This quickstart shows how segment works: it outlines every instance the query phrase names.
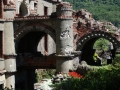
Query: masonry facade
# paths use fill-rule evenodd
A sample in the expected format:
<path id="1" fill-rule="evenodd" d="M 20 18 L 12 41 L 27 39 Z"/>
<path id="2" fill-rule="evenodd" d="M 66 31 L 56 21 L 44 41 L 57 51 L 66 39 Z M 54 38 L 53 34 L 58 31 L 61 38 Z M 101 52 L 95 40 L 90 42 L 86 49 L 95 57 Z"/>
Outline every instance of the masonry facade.
<path id="1" fill-rule="evenodd" d="M 103 22 L 99 22 L 95 21 L 92 17 L 92 14 L 88 12 L 89 11 L 83 9 L 77 12 L 73 11 L 72 6 L 71 4 L 67 2 L 63 2 L 60 0 L 0 0 L 0 88 L 14 88 L 12 89 L 18 88 L 22 90 L 34 90 L 33 85 L 35 81 L 35 69 L 40 68 L 56 68 L 57 72 L 61 72 L 66 73 L 74 68 L 74 61 L 76 61 L 78 65 L 79 64 L 80 54 L 81 50 L 85 51 L 86 54 L 87 50 L 91 52 L 92 48 L 89 47 L 92 46 L 96 39 L 103 37 L 111 41 L 114 45 L 114 52 L 119 47 L 119 43 L 120 39 L 119 30 L 115 29 L 114 32 L 116 33 L 109 33 L 109 30 L 104 26 L 109 24 L 108 23 L 104 24 Z M 88 43 L 91 39 L 92 44 Z M 84 54 L 83 53 L 83 58 L 85 58 L 86 59 Z M 84 46 L 88 47 L 87 48 L 86 50 Z M 86 62 L 89 59 L 87 58 Z M 87 44 L 85 43 L 88 42 Z M 77 60 L 75 59 L 78 58 Z"/>
<path id="2" fill-rule="evenodd" d="M 72 6 L 68 3 L 63 3 L 62 4 L 60 0 L 0 0 L 0 52 L 0 82 L 1 88 L 5 88 L 6 87 L 12 89 L 19 88 L 23 90 L 33 90 L 33 85 L 35 81 L 35 69 L 38 68 L 44 68 L 48 67 L 44 61 L 41 65 L 42 60 L 47 60 L 50 62 L 47 57 L 47 56 L 55 53 L 57 54 L 53 56 L 57 58 L 55 62 L 52 61 L 51 61 L 50 65 L 54 63 L 54 69 L 57 65 L 57 71 L 60 72 L 68 72 L 68 71 L 70 67 L 67 67 L 66 64 L 71 63 L 71 59 L 72 55 L 68 56 L 69 52 L 73 51 L 73 40 L 72 19 Z M 30 68 L 31 69 L 25 68 L 24 69 L 25 66 L 30 67 L 31 67 L 30 63 L 26 65 L 26 63 L 23 68 L 21 65 L 22 61 L 20 61 L 20 55 L 22 58 L 24 54 L 24 56 L 33 55 L 35 59 L 37 54 L 41 55 L 43 56 L 37 67 L 36 68 L 35 60 L 34 63 L 35 65 Z M 44 63 L 43 67 L 39 67 L 43 64 Z M 62 60 L 58 60 L 62 58 L 64 59 Z M 66 57 L 66 56 L 70 58 L 66 58 Z M 55 63 L 56 62 L 57 62 L 56 66 Z M 58 45 L 55 44 L 58 43 Z"/>

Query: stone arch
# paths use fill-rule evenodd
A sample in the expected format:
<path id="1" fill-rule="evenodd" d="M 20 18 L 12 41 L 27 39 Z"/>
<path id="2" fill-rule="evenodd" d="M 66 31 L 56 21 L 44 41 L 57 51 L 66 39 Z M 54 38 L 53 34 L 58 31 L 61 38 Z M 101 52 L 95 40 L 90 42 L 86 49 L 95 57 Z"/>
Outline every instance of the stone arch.
<path id="1" fill-rule="evenodd" d="M 115 48 L 118 48 L 119 46 L 119 42 L 112 34 L 102 31 L 93 31 L 93 32 L 86 34 L 80 38 L 77 42 L 77 50 L 81 50 L 85 44 L 87 42 L 92 39 L 95 39 L 93 40 L 100 38 L 104 38 L 108 40 L 112 43 Z"/>
<path id="2" fill-rule="evenodd" d="M 111 51 L 114 57 L 113 58 L 115 57 L 115 52 L 116 50 L 119 46 L 119 42 L 112 34 L 102 31 L 93 31 L 90 33 L 86 34 L 80 38 L 77 42 L 77 50 L 81 50 L 82 51 L 81 58 L 80 56 L 81 60 L 85 60 L 89 65 L 93 65 L 93 58 L 92 57 L 95 51 L 93 48 L 93 46 L 96 40 L 100 38 L 104 38 L 110 41 L 113 45 L 114 49 L 112 50 Z M 87 58 L 86 56 L 87 54 Z"/>
<path id="3" fill-rule="evenodd" d="M 16 46 L 19 42 L 19 41 L 23 36 L 32 31 L 42 31 L 48 34 L 52 37 L 55 42 L 56 42 L 55 39 L 55 30 L 48 26 L 44 24 L 38 23 L 29 23 L 31 24 L 27 24 L 21 27 L 15 31 L 14 35 Z"/>

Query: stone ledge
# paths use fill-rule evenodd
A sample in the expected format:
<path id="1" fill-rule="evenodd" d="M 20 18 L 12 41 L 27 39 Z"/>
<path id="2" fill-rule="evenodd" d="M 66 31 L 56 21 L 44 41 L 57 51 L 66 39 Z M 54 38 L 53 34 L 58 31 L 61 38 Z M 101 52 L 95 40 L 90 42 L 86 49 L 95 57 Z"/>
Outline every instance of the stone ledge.
<path id="1" fill-rule="evenodd" d="M 5 80 L 1 81 L 0 80 L 0 84 L 4 84 L 5 82 Z"/>
<path id="2" fill-rule="evenodd" d="M 0 70 L 0 74 L 2 74 L 6 72 L 6 70 Z"/>
<path id="3" fill-rule="evenodd" d="M 2 20 L 4 23 L 5 20 L 4 19 L 0 19 L 0 23 Z"/>

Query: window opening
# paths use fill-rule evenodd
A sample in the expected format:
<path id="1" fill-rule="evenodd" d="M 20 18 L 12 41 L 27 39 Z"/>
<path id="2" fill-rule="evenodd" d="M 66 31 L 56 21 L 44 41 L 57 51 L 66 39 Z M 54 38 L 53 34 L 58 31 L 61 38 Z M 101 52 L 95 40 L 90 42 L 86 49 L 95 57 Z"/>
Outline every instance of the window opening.
<path id="1" fill-rule="evenodd" d="M 3 33 L 4 32 L 0 31 L 0 56 L 2 59 L 3 55 Z"/>
<path id="2" fill-rule="evenodd" d="M 48 7 L 45 7 L 44 5 L 44 15 L 48 15 Z"/>

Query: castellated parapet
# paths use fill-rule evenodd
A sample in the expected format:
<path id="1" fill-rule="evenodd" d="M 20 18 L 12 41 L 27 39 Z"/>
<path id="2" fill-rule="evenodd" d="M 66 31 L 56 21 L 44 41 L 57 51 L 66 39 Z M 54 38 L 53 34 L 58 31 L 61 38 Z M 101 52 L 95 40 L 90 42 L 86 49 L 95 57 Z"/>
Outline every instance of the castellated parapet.
<path id="1" fill-rule="evenodd" d="M 57 17 L 60 18 L 72 18 L 72 5 L 68 2 L 62 2 L 58 5 L 57 6 L 56 10 L 57 12 Z"/>

